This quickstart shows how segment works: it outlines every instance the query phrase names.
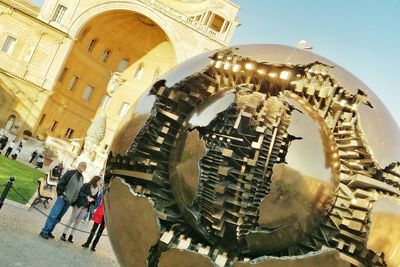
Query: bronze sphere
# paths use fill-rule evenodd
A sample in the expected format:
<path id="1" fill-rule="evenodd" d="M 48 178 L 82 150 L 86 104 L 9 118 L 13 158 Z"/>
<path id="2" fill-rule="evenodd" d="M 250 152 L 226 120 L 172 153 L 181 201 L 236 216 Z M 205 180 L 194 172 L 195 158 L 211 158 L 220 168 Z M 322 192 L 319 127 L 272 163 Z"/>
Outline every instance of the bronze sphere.
<path id="1" fill-rule="evenodd" d="M 400 162 L 400 131 L 390 114 L 367 86 L 342 68 L 322 57 L 306 51 L 280 45 L 245 45 L 206 53 L 184 62 L 168 73 L 143 94 L 127 115 L 116 136 L 107 162 L 105 206 L 108 231 L 113 248 L 121 266 L 287 266 L 387 266 L 400 266 Z"/>

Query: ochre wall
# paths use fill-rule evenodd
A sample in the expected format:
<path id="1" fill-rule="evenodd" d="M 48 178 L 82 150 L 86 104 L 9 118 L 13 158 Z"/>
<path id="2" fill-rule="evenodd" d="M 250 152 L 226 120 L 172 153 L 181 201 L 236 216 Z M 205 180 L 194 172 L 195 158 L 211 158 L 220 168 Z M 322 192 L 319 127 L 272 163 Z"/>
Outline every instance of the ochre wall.
<path id="1" fill-rule="evenodd" d="M 100 15 L 91 20 L 81 31 L 64 65 L 61 69 L 68 68 L 68 72 L 62 81 L 56 84 L 53 95 L 46 105 L 43 112 L 47 116 L 37 131 L 42 135 L 50 135 L 64 139 L 68 127 L 74 129 L 73 138 L 84 138 L 92 120 L 95 116 L 106 93 L 107 85 L 112 73 L 116 71 L 121 59 L 129 59 L 129 66 L 122 73 L 122 79 L 126 80 L 112 97 L 105 111 L 107 115 L 107 132 L 102 145 L 110 144 L 115 130 L 121 119 L 118 114 L 123 102 L 132 104 L 141 93 L 152 83 L 156 70 L 161 74 L 176 64 L 175 51 L 164 32 L 154 23 L 144 16 L 128 11 L 111 11 Z M 88 101 L 82 99 L 83 92 L 88 83 L 95 88 L 92 95 Z M 79 81 L 76 87 L 71 91 L 67 89 L 73 76 L 79 77 Z M 134 78 L 136 71 L 141 63 L 144 69 L 142 77 L 138 80 Z M 106 63 L 101 61 L 101 57 L 105 49 L 109 49 L 111 53 Z M 98 40 L 92 52 L 87 51 L 88 43 L 94 39 Z M 54 121 L 59 121 L 54 131 L 49 130 Z"/>

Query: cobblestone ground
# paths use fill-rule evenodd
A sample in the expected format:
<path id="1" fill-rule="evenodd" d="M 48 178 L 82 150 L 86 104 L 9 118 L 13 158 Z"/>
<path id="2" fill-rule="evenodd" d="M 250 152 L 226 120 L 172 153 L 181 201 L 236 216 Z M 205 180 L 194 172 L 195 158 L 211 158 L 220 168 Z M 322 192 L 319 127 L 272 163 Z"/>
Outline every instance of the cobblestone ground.
<path id="1" fill-rule="evenodd" d="M 0 211 L 0 267 L 19 266 L 33 266 L 48 267 L 55 266 L 59 267 L 64 266 L 83 266 L 87 267 L 94 266 L 98 267 L 103 266 L 119 266 L 112 250 L 108 237 L 104 236 L 101 238 L 95 252 L 81 247 L 89 234 L 76 232 L 74 236 L 74 243 L 64 242 L 59 239 L 65 226 L 58 224 L 53 233 L 57 238 L 46 240 L 39 236 L 39 233 L 44 224 L 46 218 L 36 210 L 32 208 L 28 211 L 11 205 L 6 203 Z M 86 231 L 90 231 L 93 222 L 84 224 L 80 223 L 80 228 Z M 52 203 L 46 210 L 41 203 L 36 206 L 48 215 L 51 209 Z M 63 218 L 62 222 L 67 221 L 71 212 L 71 208 Z M 108 234 L 105 229 L 104 234 Z"/>

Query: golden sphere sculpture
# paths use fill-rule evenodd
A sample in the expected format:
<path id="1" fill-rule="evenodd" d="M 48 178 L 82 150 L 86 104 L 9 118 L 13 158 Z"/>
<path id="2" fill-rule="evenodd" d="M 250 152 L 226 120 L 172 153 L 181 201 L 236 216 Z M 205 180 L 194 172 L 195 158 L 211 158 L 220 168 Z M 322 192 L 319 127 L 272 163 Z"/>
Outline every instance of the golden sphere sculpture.
<path id="1" fill-rule="evenodd" d="M 184 62 L 168 73 L 141 96 L 125 118 L 116 136 L 107 162 L 106 173 L 105 211 L 109 237 L 121 266 L 349 266 L 400 266 L 400 251 L 398 243 L 400 239 L 400 151 L 400 131 L 390 114 L 367 86 L 343 69 L 326 59 L 306 51 L 280 45 L 245 45 L 206 53 Z"/>

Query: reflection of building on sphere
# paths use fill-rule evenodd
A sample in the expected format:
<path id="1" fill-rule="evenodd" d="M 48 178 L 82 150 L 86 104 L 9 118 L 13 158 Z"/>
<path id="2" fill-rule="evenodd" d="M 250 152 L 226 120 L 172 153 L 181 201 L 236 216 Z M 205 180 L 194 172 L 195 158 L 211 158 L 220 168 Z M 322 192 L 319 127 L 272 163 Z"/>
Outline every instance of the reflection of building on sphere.
<path id="1" fill-rule="evenodd" d="M 106 194 L 106 216 L 111 241 L 121 264 L 126 266 L 145 257 L 150 266 L 178 266 L 187 262 L 197 262 L 199 266 L 272 266 L 274 263 L 334 266 L 364 265 L 393 266 L 400 264 L 400 255 L 391 242 L 400 236 L 399 221 L 400 165 L 395 163 L 398 159 L 399 130 L 390 125 L 395 123 L 380 102 L 366 86 L 341 68 L 323 58 L 305 51 L 280 46 L 258 45 L 227 49 L 200 56 L 184 63 L 158 82 L 140 99 L 127 117 L 117 135 L 107 163 L 106 177 L 108 190 Z M 385 117 L 388 129 L 372 128 L 370 124 L 380 117 Z M 393 217 L 393 227 L 390 234 L 378 224 Z M 292 54 L 291 64 L 284 64 L 288 54 Z M 378 145 L 376 137 L 388 141 Z"/>

